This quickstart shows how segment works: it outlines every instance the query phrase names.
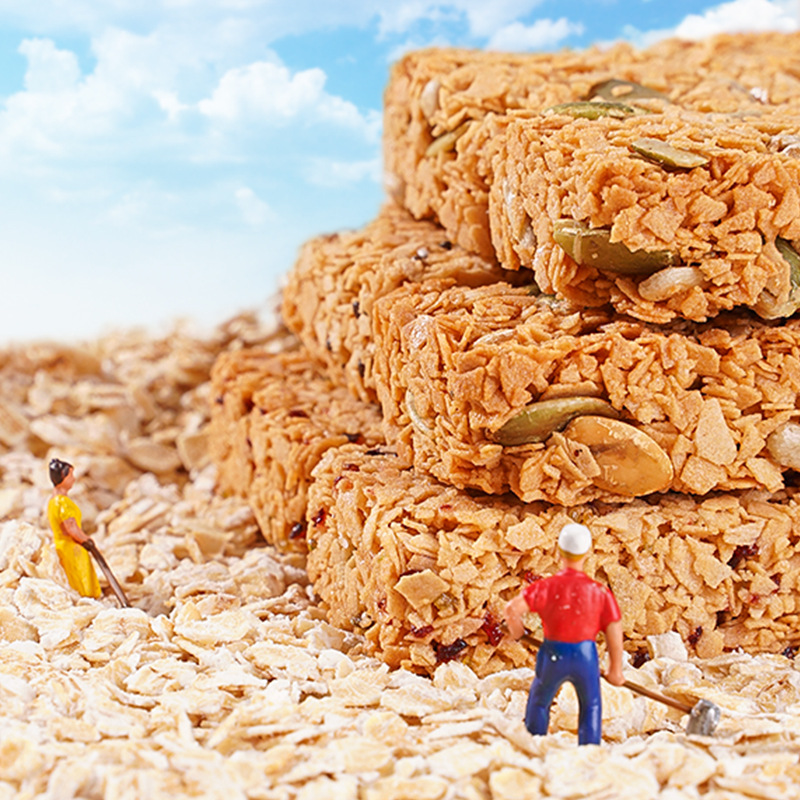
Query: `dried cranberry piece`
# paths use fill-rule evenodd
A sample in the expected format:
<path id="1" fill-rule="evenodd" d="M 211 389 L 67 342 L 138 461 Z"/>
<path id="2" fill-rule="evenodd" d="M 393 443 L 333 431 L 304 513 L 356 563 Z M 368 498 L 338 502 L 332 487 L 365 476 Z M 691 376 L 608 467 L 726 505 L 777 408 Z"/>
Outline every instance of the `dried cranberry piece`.
<path id="1" fill-rule="evenodd" d="M 289 535 L 289 539 L 292 540 L 302 539 L 306 537 L 306 524 L 303 522 L 297 522 L 291 527 Z"/>
<path id="2" fill-rule="evenodd" d="M 502 640 L 504 633 L 499 623 L 490 612 L 486 613 L 481 629 L 486 635 L 489 643 L 496 646 Z"/>
<path id="3" fill-rule="evenodd" d="M 754 544 L 750 545 L 741 545 L 737 546 L 728 562 L 728 566 L 735 570 L 743 560 L 757 556 L 758 552 L 758 547 Z"/>
<path id="4" fill-rule="evenodd" d="M 467 646 L 466 640 L 458 638 L 448 645 L 444 645 L 434 640 L 431 643 L 435 652 L 437 663 L 444 663 L 456 659 Z"/>

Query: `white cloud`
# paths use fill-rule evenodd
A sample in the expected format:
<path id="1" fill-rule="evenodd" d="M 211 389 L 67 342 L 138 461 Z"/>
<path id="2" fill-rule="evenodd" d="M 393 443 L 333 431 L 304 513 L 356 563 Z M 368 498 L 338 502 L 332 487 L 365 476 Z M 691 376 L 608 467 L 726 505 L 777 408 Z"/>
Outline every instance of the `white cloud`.
<path id="1" fill-rule="evenodd" d="M 701 14 L 689 14 L 675 28 L 654 30 L 643 32 L 631 26 L 624 28 L 625 36 L 638 45 L 643 47 L 665 38 L 674 37 L 695 40 L 722 33 L 770 31 L 792 32 L 798 29 L 798 15 L 800 15 L 800 4 L 795 0 L 732 0 L 707 9 Z"/>
<path id="2" fill-rule="evenodd" d="M 175 123 L 181 114 L 189 109 L 188 105 L 181 102 L 176 91 L 157 89 L 153 91 L 153 96 L 161 109 L 167 116 L 168 120 Z"/>
<path id="3" fill-rule="evenodd" d="M 544 1 L 542 0 L 493 0 L 489 3 L 485 0 L 463 0 L 454 4 L 463 8 L 469 23 L 470 31 L 473 35 L 482 38 L 491 38 L 512 23 L 529 14 Z"/>
<path id="4" fill-rule="evenodd" d="M 259 62 L 230 70 L 222 78 L 210 97 L 197 104 L 200 112 L 212 119 L 229 124 L 256 121 L 274 124 L 300 119 L 317 124 L 332 124 L 359 131 L 367 140 L 374 140 L 380 125 L 379 115 L 375 113 L 361 114 L 354 104 L 324 91 L 326 76 L 324 70 L 313 68 L 292 74 L 285 66 L 269 62 Z"/>
<path id="5" fill-rule="evenodd" d="M 258 227 L 262 226 L 269 221 L 275 219 L 275 214 L 267 203 L 260 199 L 254 191 L 248 187 L 239 187 L 234 194 L 235 200 L 242 217 L 247 224 L 252 227 Z"/>
<path id="6" fill-rule="evenodd" d="M 23 41 L 19 50 L 27 58 L 28 64 L 24 79 L 25 89 L 10 96 L 0 114 L 0 149 L 8 153 L 38 153 L 56 155 L 63 153 L 65 142 L 78 130 L 91 136 L 108 129 L 107 121 L 115 102 L 104 92 L 96 93 L 86 90 L 75 55 L 68 51 L 57 49 L 51 40 L 32 39 Z"/>
<path id="7" fill-rule="evenodd" d="M 49 94 L 73 90 L 81 77 L 81 73 L 77 58 L 72 52 L 57 49 L 52 41 L 46 39 L 35 38 L 22 41 L 18 50 L 28 60 L 28 66 L 24 79 L 24 86 L 27 91 L 35 93 Z"/>
<path id="8" fill-rule="evenodd" d="M 798 3 L 794 0 L 788 1 L 774 0 L 733 0 L 707 10 L 702 14 L 690 14 L 674 30 L 674 36 L 690 39 L 698 39 L 725 32 L 780 30 L 786 32 L 797 30 Z"/>
<path id="9" fill-rule="evenodd" d="M 248 118 L 259 117 L 271 120 L 287 120 L 297 116 L 299 112 L 315 105 L 322 95 L 326 77 L 324 72 L 317 68 L 306 70 L 292 75 L 286 67 L 266 62 L 260 62 L 228 71 L 222 78 L 210 98 L 200 102 L 198 106 L 203 114 L 230 122 Z"/>
<path id="10" fill-rule="evenodd" d="M 382 160 L 379 156 L 371 159 L 345 162 L 325 159 L 311 159 L 304 171 L 304 177 L 309 184 L 330 188 L 337 188 L 354 185 L 365 181 L 378 184 L 382 181 Z"/>
<path id="11" fill-rule="evenodd" d="M 143 152 L 173 153 L 182 159 L 236 159 L 238 152 L 229 139 L 251 132 L 253 124 L 286 129 L 290 123 L 357 133 L 358 140 L 371 144 L 378 142 L 382 117 L 377 110 L 360 111 L 354 103 L 325 91 L 327 75 L 320 67 L 293 72 L 262 47 L 262 60 L 224 68 L 234 55 L 230 52 L 211 65 L 211 56 L 175 32 L 160 28 L 145 36 L 110 27 L 91 40 L 91 47 L 95 60 L 92 71 L 83 76 L 76 53 L 58 47 L 51 39 L 35 38 L 25 39 L 19 49 L 27 61 L 23 90 L 10 95 L 0 109 L 0 152 L 10 157 L 0 169 L 7 170 L 17 165 L 15 156 L 71 157 L 76 163 L 87 156 L 98 158 L 97 144 L 101 144 L 103 156 L 131 161 Z M 209 134 L 207 126 L 197 124 L 200 120 L 211 121 L 217 129 Z"/>
<path id="12" fill-rule="evenodd" d="M 502 28 L 494 33 L 487 44 L 487 48 L 492 50 L 513 51 L 540 50 L 555 46 L 564 39 L 573 34 L 578 35 L 584 33 L 584 26 L 579 23 L 574 23 L 563 17 L 557 20 L 539 19 L 534 24 L 527 26 L 516 21 Z"/>
<path id="13" fill-rule="evenodd" d="M 420 22 L 451 22 L 461 19 L 465 21 L 471 36 L 482 39 L 490 38 L 511 23 L 531 13 L 544 0 L 452 0 L 448 2 L 440 2 L 436 0 L 407 0 L 390 4 L 375 4 L 379 14 L 379 29 L 382 35 L 393 34 L 405 34 L 415 25 Z"/>

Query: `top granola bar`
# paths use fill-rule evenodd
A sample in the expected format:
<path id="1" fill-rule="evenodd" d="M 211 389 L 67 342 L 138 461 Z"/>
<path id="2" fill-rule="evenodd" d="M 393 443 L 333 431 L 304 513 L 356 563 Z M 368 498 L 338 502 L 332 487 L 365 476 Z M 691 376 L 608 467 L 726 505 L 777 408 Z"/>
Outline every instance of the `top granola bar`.
<path id="1" fill-rule="evenodd" d="M 430 50 L 411 53 L 394 66 L 385 97 L 384 151 L 388 186 L 393 195 L 417 217 L 436 217 L 456 243 L 489 259 L 496 258 L 489 221 L 489 196 L 495 177 L 495 163 L 508 126 L 515 118 L 536 116 L 557 104 L 593 101 L 592 113 L 602 105 L 635 107 L 659 114 L 667 109 L 729 115 L 728 126 L 737 125 L 741 116 L 755 118 L 781 109 L 786 116 L 796 104 L 799 85 L 793 66 L 800 56 L 800 36 L 775 34 L 718 36 L 697 44 L 672 39 L 640 52 L 623 43 L 607 50 L 591 49 L 581 53 L 517 55 L 455 50 Z M 781 126 L 775 123 L 773 146 L 797 149 L 794 139 L 778 140 Z M 514 269 L 514 262 L 502 265 Z"/>
<path id="2" fill-rule="evenodd" d="M 738 306 L 749 307 L 768 320 L 792 315 L 800 304 L 800 191 L 800 162 L 783 143 L 800 132 L 800 115 L 778 112 L 745 120 L 669 108 L 660 113 L 633 114 L 626 118 L 575 118 L 566 110 L 511 122 L 498 146 L 489 206 L 492 236 L 500 261 L 507 267 L 533 266 L 538 287 L 587 307 L 611 302 L 617 310 L 651 322 L 664 323 L 676 317 L 702 321 Z"/>

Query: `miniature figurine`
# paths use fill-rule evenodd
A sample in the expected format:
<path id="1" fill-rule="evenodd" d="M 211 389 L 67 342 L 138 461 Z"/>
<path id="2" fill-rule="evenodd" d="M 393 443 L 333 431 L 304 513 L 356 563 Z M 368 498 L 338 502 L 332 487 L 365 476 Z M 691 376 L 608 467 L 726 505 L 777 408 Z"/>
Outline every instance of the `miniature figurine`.
<path id="1" fill-rule="evenodd" d="M 82 531 L 81 524 L 82 516 L 79 507 L 67 496 L 75 481 L 72 464 L 54 458 L 49 465 L 49 474 L 54 487 L 54 493 L 47 506 L 47 516 L 54 535 L 56 550 L 70 585 L 83 596 L 98 598 L 101 594 L 100 585 L 88 551 L 82 545 L 89 537 Z"/>
<path id="2" fill-rule="evenodd" d="M 532 583 L 506 605 L 504 614 L 509 632 L 516 640 L 526 632 L 521 617 L 528 610 L 538 613 L 542 620 L 544 639 L 537 656 L 535 677 L 530 690 L 525 720 L 526 727 L 534 736 L 547 734 L 551 704 L 562 683 L 569 681 L 575 688 L 579 702 L 578 744 L 600 744 L 602 717 L 599 664 L 595 638 L 600 631 L 604 631 L 610 660 L 608 672 L 603 676 L 614 685 L 623 686 L 622 664 L 623 638 L 619 607 L 611 591 L 584 574 L 583 567 L 592 543 L 591 532 L 584 525 L 569 523 L 562 528 L 558 541 L 562 570 L 554 576 Z"/>
<path id="3" fill-rule="evenodd" d="M 56 550 L 61 564 L 65 571 L 69 584 L 83 596 L 97 598 L 101 596 L 101 588 L 89 554 L 94 556 L 109 581 L 112 589 L 123 607 L 129 607 L 130 603 L 92 539 L 83 532 L 81 525 L 82 516 L 79 507 L 68 497 L 68 493 L 75 483 L 75 478 L 72 464 L 54 458 L 49 465 L 50 478 L 54 486 L 54 492 L 47 506 L 47 517 L 54 535 Z"/>

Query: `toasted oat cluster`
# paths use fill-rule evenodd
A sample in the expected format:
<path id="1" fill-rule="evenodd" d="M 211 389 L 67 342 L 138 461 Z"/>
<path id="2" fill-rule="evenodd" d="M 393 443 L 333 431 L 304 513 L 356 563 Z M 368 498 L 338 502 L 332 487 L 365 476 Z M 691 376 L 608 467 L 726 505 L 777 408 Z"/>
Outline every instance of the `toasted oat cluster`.
<path id="1" fill-rule="evenodd" d="M 432 50 L 410 53 L 394 66 L 386 93 L 384 136 L 386 167 L 393 195 L 418 218 L 437 218 L 455 242 L 512 270 L 521 264 L 534 269 L 542 291 L 556 291 L 593 305 L 611 301 L 619 311 L 658 322 L 679 316 L 700 321 L 741 304 L 768 318 L 789 316 L 800 304 L 796 188 L 798 78 L 792 65 L 800 52 L 798 34 L 719 36 L 696 44 L 671 39 L 639 52 L 627 45 L 576 53 L 516 55 L 455 50 Z"/>
<path id="2" fill-rule="evenodd" d="M 798 413 L 800 322 L 796 317 L 781 324 L 768 324 L 744 312 L 725 314 L 706 324 L 649 325 L 602 308 L 585 309 L 503 284 L 474 288 L 423 283 L 403 287 L 375 304 L 376 374 L 388 442 L 407 460 L 446 483 L 496 494 L 511 490 L 520 498 L 572 505 L 597 499 L 619 501 L 667 490 L 703 495 L 710 491 L 756 488 L 778 491 L 800 465 Z"/>
<path id="3" fill-rule="evenodd" d="M 728 308 L 749 307 L 766 319 L 789 316 L 797 309 L 800 275 L 791 280 L 792 262 L 800 236 L 800 161 L 781 142 L 800 141 L 800 115 L 786 111 L 745 119 L 667 109 L 626 118 L 574 119 L 567 107 L 558 113 L 513 121 L 502 138 L 494 164 L 489 203 L 492 237 L 499 259 L 506 267 L 532 266 L 542 291 L 566 297 L 584 307 L 611 303 L 618 311 L 658 323 L 678 317 L 703 321 Z"/>

